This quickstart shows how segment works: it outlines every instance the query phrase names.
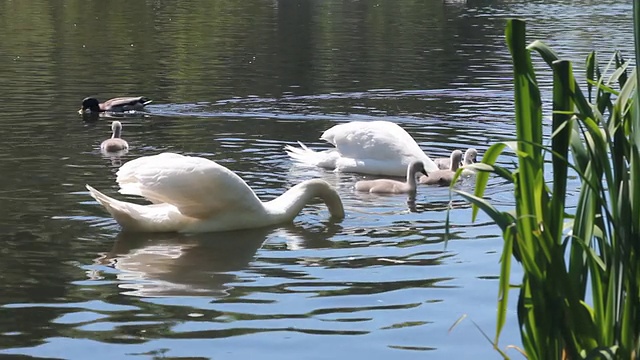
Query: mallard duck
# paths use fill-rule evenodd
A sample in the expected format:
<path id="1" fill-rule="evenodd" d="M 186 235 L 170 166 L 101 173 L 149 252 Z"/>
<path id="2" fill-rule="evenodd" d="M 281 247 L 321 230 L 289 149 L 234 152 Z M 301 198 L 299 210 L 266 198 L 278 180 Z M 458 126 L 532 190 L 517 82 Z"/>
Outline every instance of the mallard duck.
<path id="1" fill-rule="evenodd" d="M 142 96 L 138 97 L 119 97 L 110 99 L 101 104 L 97 99 L 90 97 L 83 99 L 81 108 L 78 113 L 117 112 L 122 112 L 136 110 L 143 110 L 146 105 L 152 102 L 152 100 Z"/>
<path id="2" fill-rule="evenodd" d="M 364 191 L 372 193 L 411 193 L 416 191 L 417 183 L 416 174 L 419 173 L 426 175 L 427 173 L 422 162 L 420 161 L 412 161 L 407 168 L 406 181 L 404 182 L 396 180 L 388 179 L 363 180 L 356 183 L 354 188 L 358 191 Z"/>
<path id="3" fill-rule="evenodd" d="M 107 152 L 116 152 L 129 149 L 128 143 L 124 140 L 119 137 L 121 137 L 122 127 L 121 123 L 118 121 L 112 121 L 112 138 L 105 140 L 101 143 L 101 150 Z"/>

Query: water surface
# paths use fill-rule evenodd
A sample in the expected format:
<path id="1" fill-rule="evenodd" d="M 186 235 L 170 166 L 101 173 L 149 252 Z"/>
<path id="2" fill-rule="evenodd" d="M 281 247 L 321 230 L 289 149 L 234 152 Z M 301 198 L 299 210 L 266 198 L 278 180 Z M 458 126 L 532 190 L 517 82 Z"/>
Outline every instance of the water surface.
<path id="1" fill-rule="evenodd" d="M 529 17 L 529 39 L 544 38 L 581 71 L 584 57 L 594 46 L 605 56 L 632 43 L 630 4 L 614 2 L 514 1 L 179 1 L 3 1 L 0 6 L 0 98 L 4 107 L 0 117 L 3 145 L 0 149 L 0 249 L 1 253 L 0 353 L 52 358 L 93 359 L 170 357 L 307 359 L 344 358 L 499 358 L 471 320 L 491 336 L 494 331 L 501 240 L 499 229 L 483 214 L 472 224 L 470 206 L 444 188 L 421 187 L 413 204 L 404 196 L 378 196 L 354 193 L 353 184 L 363 176 L 297 166 L 288 159 L 282 148 L 299 140 L 316 149 L 328 148 L 318 137 L 334 124 L 356 120 L 389 120 L 402 125 L 431 156 L 446 156 L 454 149 L 479 148 L 481 155 L 492 142 L 513 138 L 511 68 L 502 36 L 506 17 Z M 272 199 L 302 180 L 319 177 L 335 185 L 343 199 L 348 216 L 341 222 L 329 222 L 327 210 L 319 204 L 307 206 L 291 225 L 256 230 L 194 235 L 161 234 L 155 235 L 125 234 L 84 189 L 85 183 L 116 197 L 115 171 L 126 160 L 165 151 L 205 156 L 237 172 L 264 200 Z M 76 112 L 84 96 L 104 98 L 141 94 L 155 99 L 147 115 L 120 117 L 131 150 L 123 156 L 103 156 L 98 144 L 110 135 L 110 117 L 84 123 Z M 486 196 L 504 209 L 511 207 L 510 185 L 493 178 Z M 520 344 L 513 303 L 501 345 Z M 450 205 L 450 240 L 445 243 L 445 219 Z M 474 182 L 468 178 L 456 187 L 471 190 Z M 507 153 L 499 162 L 508 167 L 514 159 Z M 468 318 L 451 330 L 451 326 L 463 315 Z M 549 72 L 539 82 L 549 85 Z"/>

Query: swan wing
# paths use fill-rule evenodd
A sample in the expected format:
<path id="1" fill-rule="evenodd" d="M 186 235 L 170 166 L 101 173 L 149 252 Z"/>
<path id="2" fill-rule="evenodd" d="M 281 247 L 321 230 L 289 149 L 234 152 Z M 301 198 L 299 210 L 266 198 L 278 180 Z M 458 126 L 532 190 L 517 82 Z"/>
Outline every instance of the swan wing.
<path id="1" fill-rule="evenodd" d="M 325 131 L 321 138 L 335 146 L 343 157 L 358 159 L 366 159 L 384 161 L 397 161 L 407 165 L 411 160 L 422 160 L 429 159 L 411 136 L 397 124 L 386 121 L 372 121 L 368 122 L 356 121 L 337 125 Z M 424 165 L 431 168 L 430 164 Z"/>
<path id="2" fill-rule="evenodd" d="M 163 153 L 158 155 L 142 157 L 126 163 L 118 171 L 116 180 L 120 187 L 120 193 L 125 194 L 142 196 L 155 203 L 167 203 L 175 206 L 183 214 L 190 217 L 206 219 L 222 212 L 236 211 L 246 215 L 259 210 L 263 205 L 250 187 L 237 175 L 225 167 L 205 158 L 186 156 L 170 153 Z"/>

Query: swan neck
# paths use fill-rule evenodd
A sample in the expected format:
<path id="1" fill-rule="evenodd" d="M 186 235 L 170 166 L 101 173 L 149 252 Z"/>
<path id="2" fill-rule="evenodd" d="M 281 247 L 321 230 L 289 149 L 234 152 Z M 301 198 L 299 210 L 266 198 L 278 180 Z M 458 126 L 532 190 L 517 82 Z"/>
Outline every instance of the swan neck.
<path id="1" fill-rule="evenodd" d="M 450 159 L 451 161 L 450 170 L 455 172 L 456 171 L 457 171 L 460 166 L 461 160 L 462 162 L 462 157 L 459 155 L 453 155 L 453 153 Z"/>
<path id="2" fill-rule="evenodd" d="M 344 218 L 344 210 L 342 202 L 338 194 L 329 184 L 322 180 L 314 179 L 300 183 L 293 187 L 277 198 L 268 202 L 264 203 L 265 211 L 280 221 L 291 221 L 299 214 L 303 207 L 309 203 L 313 198 L 319 198 L 324 202 L 333 218 L 341 219 Z"/>
<path id="3" fill-rule="evenodd" d="M 452 161 L 451 166 L 451 171 L 457 171 L 460 166 L 460 161 Z M 459 160 L 461 159 L 457 159 L 455 160 Z"/>
<path id="4" fill-rule="evenodd" d="M 118 123 L 114 123 L 112 127 L 113 135 L 112 133 L 112 138 L 120 138 L 121 136 L 122 128 L 120 124 Z"/>
<path id="5" fill-rule="evenodd" d="M 407 171 L 406 182 L 408 186 L 410 191 L 415 191 L 417 188 L 417 182 L 416 175 L 418 171 L 412 167 L 409 167 Z"/>

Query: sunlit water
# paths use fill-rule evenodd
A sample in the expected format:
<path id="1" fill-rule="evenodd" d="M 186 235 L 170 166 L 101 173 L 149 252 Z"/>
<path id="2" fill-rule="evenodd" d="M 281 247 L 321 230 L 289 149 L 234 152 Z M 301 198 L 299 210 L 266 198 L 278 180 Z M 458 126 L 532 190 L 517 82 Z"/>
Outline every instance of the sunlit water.
<path id="1" fill-rule="evenodd" d="M 23 2 L 5 2 L 0 10 L 0 29 L 7 39 L 0 43 L 0 97 L 5 108 L 0 114 L 0 174 L 1 280 L 0 353 L 76 359 L 179 357 L 304 359 L 345 358 L 499 358 L 472 321 L 491 337 L 495 331 L 498 268 L 502 242 L 498 228 L 482 213 L 472 224 L 470 206 L 446 188 L 421 186 L 413 202 L 403 195 L 381 196 L 353 192 L 353 184 L 364 177 L 293 165 L 282 148 L 299 140 L 316 150 L 329 147 L 317 138 L 334 124 L 356 120 L 390 120 L 403 126 L 431 156 L 446 156 L 452 149 L 478 148 L 481 155 L 491 143 L 514 137 L 509 55 L 503 42 L 504 19 L 515 15 L 531 18 L 529 39 L 542 38 L 576 63 L 579 72 L 585 54 L 595 46 L 605 53 L 631 44 L 630 4 L 575 2 L 355 2 L 250 2 L 234 5 L 221 2 L 136 2 L 127 13 L 120 12 L 126 2 L 72 1 L 56 4 L 37 1 L 28 6 Z M 329 222 L 327 209 L 319 203 L 306 207 L 291 225 L 256 230 L 195 235 L 119 233 L 119 227 L 83 188 L 86 183 L 120 199 L 114 179 L 118 167 L 129 159 L 170 151 L 210 158 L 238 173 L 263 200 L 272 199 L 302 180 L 320 177 L 337 187 L 348 215 L 342 222 Z M 155 99 L 145 115 L 119 117 L 131 150 L 122 156 L 105 156 L 99 152 L 99 143 L 110 135 L 110 117 L 84 123 L 75 111 L 84 95 L 106 97 L 140 93 Z M 511 207 L 510 184 L 492 178 L 486 197 L 502 209 Z M 513 302 L 500 345 L 520 344 Z M 600 25 L 585 21 L 595 13 L 607 19 Z M 471 191 L 474 179 L 465 179 L 456 188 Z M 508 167 L 515 160 L 508 152 L 499 162 Z M 449 210 L 451 228 L 446 242 L 445 221 Z"/>

